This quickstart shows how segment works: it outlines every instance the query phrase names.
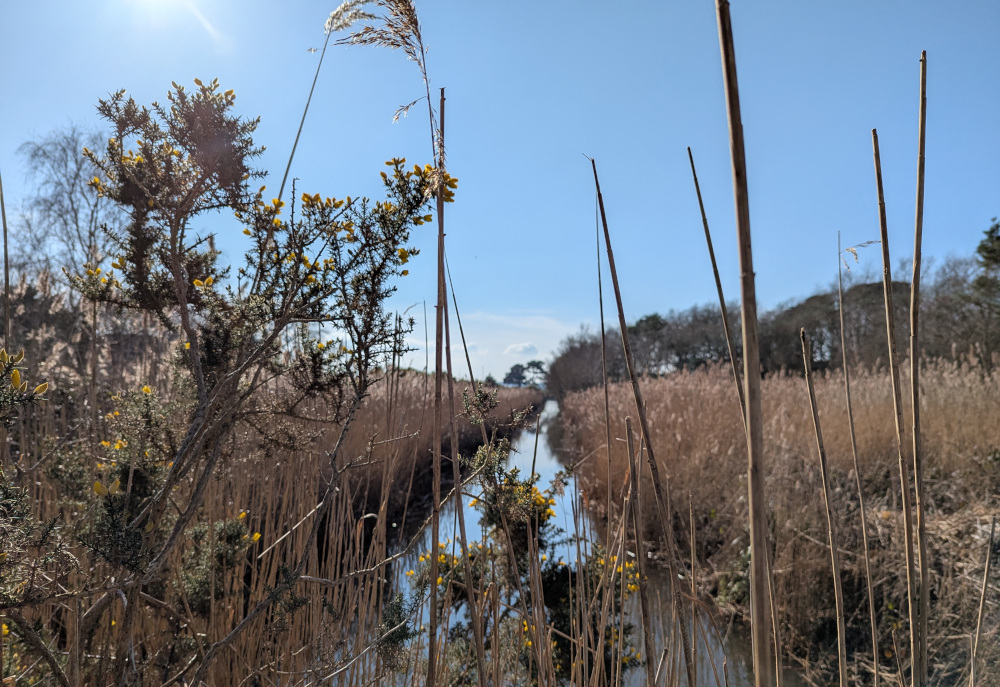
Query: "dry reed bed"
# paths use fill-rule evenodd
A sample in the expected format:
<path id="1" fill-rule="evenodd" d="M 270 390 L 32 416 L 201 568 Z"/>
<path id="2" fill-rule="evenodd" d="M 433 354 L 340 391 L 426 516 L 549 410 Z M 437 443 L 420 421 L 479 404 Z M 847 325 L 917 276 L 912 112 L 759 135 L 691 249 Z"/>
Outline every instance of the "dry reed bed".
<path id="1" fill-rule="evenodd" d="M 924 366 L 921 377 L 922 440 L 925 453 L 932 606 L 930 620 L 931 672 L 939 677 L 967 672 L 969 635 L 974 630 L 990 516 L 1000 512 L 1000 371 L 938 362 Z M 747 564 L 746 443 L 730 368 L 716 367 L 643 380 L 654 451 L 669 482 L 673 503 L 675 535 L 687 551 L 689 494 L 696 524 L 696 541 L 703 591 L 745 612 L 748 603 Z M 820 473 L 804 379 L 774 375 L 763 380 L 767 499 L 777 601 L 786 649 L 812 668 L 835 667 L 835 616 Z M 890 382 L 886 373 L 858 371 L 851 379 L 863 485 L 866 493 L 881 648 L 890 651 L 892 629 L 905 636 L 905 568 Z M 842 381 L 836 372 L 816 377 L 816 392 L 829 462 L 842 561 L 852 669 L 870 673 L 871 657 L 860 526 Z M 598 516 L 607 513 L 604 396 L 600 387 L 568 395 L 561 405 L 562 443 L 580 457 L 591 454 L 581 468 L 588 505 Z M 629 385 L 616 383 L 610 390 L 612 489 L 621 490 L 620 477 L 628 473 L 623 420 L 636 412 Z M 1000 595 L 994 582 L 987 603 L 987 627 L 994 631 L 1000 618 Z M 651 539 L 656 530 L 655 515 L 650 508 L 643 519 Z M 882 656 L 883 670 L 892 674 L 896 666 L 891 654 Z M 994 669 L 1000 653 L 996 642 L 982 642 L 990 647 Z M 616 516 L 621 492 L 616 491 L 611 509 Z"/>
<path id="2" fill-rule="evenodd" d="M 384 560 L 405 545 L 429 511 L 431 448 L 430 378 L 408 370 L 376 385 L 363 405 L 341 450 L 340 468 L 352 461 L 361 464 L 340 475 L 341 496 L 335 500 L 318 542 L 309 548 L 304 575 L 321 581 L 298 582 L 246 629 L 215 662 L 210 671 L 212 684 L 234 684 L 254 676 L 273 681 L 300 683 L 329 676 L 337 664 L 369 647 L 397 571 Z M 192 539 L 171 554 L 165 583 L 149 586 L 137 600 L 142 607 L 135 634 L 137 659 L 161 666 L 163 683 L 176 676 L 192 655 L 201 655 L 211 644 L 226 636 L 258 602 L 281 587 L 283 575 L 306 549 L 312 512 L 333 472 L 326 452 L 333 448 L 340 429 L 323 407 L 305 408 L 316 420 L 277 422 L 269 415 L 268 438 L 242 425 L 235 431 L 208 490 L 197 522 L 212 530 L 217 522 L 236 519 L 242 511 L 247 532 L 262 534 L 229 570 L 210 555 L 208 609 L 195 610 L 182 581 L 191 570 Z M 65 522 L 77 522 L 98 506 L 92 495 L 85 502 L 65 493 L 65 486 L 50 478 L 44 459 L 20 475 L 41 518 L 62 515 Z M 66 436 L 68 405 L 47 404 L 21 421 L 17 435 L 26 455 L 45 456 L 45 436 Z M 87 654 L 106 657 L 120 655 L 123 638 L 117 635 L 126 608 L 116 603 L 89 638 Z M 73 603 L 44 603 L 25 611 L 26 618 L 45 623 L 56 639 L 55 650 L 65 652 L 65 626 L 78 618 Z M 79 545 L 72 550 L 82 569 L 96 572 L 59 581 L 71 590 L 86 578 L 106 580 L 120 572 Z M 370 650 L 336 676 L 338 684 L 361 684 L 380 672 L 378 653 Z M 542 395 L 534 389 L 499 389 L 497 417 L 531 404 L 539 407 Z M 479 428 L 459 418 L 460 445 L 466 448 L 481 437 Z M 113 661 L 102 661 L 87 673 L 102 684 L 114 678 Z M 282 448 L 274 438 L 284 432 L 306 441 L 306 448 Z M 81 606 L 84 610 L 102 594 L 99 590 L 84 593 Z M 221 599 L 213 595 L 217 584 L 226 591 Z M 184 494 L 193 485 L 181 483 L 178 492 Z M 462 413 L 460 396 L 454 412 Z"/>

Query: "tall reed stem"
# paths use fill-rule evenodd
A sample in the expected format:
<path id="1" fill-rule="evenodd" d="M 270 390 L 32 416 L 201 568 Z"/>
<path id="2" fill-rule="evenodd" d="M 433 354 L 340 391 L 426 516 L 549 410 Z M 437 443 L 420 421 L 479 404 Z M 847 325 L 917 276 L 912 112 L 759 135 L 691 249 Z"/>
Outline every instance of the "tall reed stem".
<path id="1" fill-rule="evenodd" d="M 872 134 L 874 162 L 876 177 L 883 269 L 884 296 L 886 316 L 890 374 L 892 386 L 897 449 L 903 510 L 907 589 L 907 598 L 910 632 L 911 666 L 911 680 L 915 680 L 916 660 L 918 645 L 917 603 L 915 590 L 913 533 L 909 477 L 903 450 L 903 425 L 899 365 L 896 341 L 889 246 L 877 130 L 873 129 Z"/>
<path id="2" fill-rule="evenodd" d="M 838 646 L 838 660 L 840 687 L 847 687 L 847 664 L 844 601 L 841 581 L 839 556 L 828 473 L 827 458 L 824 446 L 812 377 L 812 353 L 809 340 L 803 327 L 800 331 L 800 336 L 805 374 L 805 380 L 807 388 L 820 466 L 828 528 L 828 536 L 830 549 L 835 598 Z"/>
<path id="3" fill-rule="evenodd" d="M 597 274 L 601 336 L 602 388 L 603 386 L 606 441 L 607 482 L 607 536 L 606 541 L 610 542 L 611 532 L 612 476 L 611 467 L 611 440 L 609 394 L 606 345 L 606 331 L 603 302 L 603 291 L 600 254 L 601 245 L 600 227 L 595 216 L 597 263 Z M 595 215 L 597 210 L 595 206 Z"/>
<path id="4" fill-rule="evenodd" d="M 735 344 L 730 323 L 722 285 L 706 213 L 691 149 L 689 146 L 687 151 L 698 202 L 709 255 L 718 296 L 724 332 L 735 382 L 741 413 L 741 418 L 746 432 L 746 406 L 743 386 L 740 380 Z"/>
<path id="5" fill-rule="evenodd" d="M 982 624 L 989 578 L 990 574 L 993 550 L 993 542 L 996 526 L 996 516 L 994 515 L 991 521 L 991 525 L 990 534 L 986 551 L 986 559 L 984 569 L 984 574 L 978 611 L 976 629 L 972 645 L 971 667 L 970 678 L 970 687 L 975 687 L 975 679 L 978 648 L 982 632 Z"/>
<path id="6" fill-rule="evenodd" d="M 879 687 L 880 681 L 878 637 L 867 528 L 867 520 L 864 493 L 861 480 L 851 394 L 849 366 L 848 364 L 844 318 L 844 305 L 842 271 L 840 263 L 841 255 L 840 235 L 838 231 L 838 305 L 842 359 L 842 365 L 850 439 L 859 505 L 864 553 L 866 584 L 867 584 L 870 626 L 872 639 L 874 682 L 874 687 Z"/>
<path id="7" fill-rule="evenodd" d="M 727 307 L 719 273 L 709 226 L 697 177 L 691 149 L 687 147 L 688 154 L 708 249 L 715 280 L 726 341 L 745 434 L 747 433 L 747 422 L 745 397 L 738 367 L 735 344 L 729 320 Z M 774 589 L 771 557 L 768 550 L 767 563 L 767 577 L 770 601 L 769 606 L 774 654 L 776 686 L 780 687 L 784 683 L 781 664 L 781 646 Z"/>
<path id="8" fill-rule="evenodd" d="M 443 344 L 443 323 L 447 297 L 444 260 L 445 255 L 444 234 L 444 170 L 438 169 L 436 213 L 438 224 L 437 295 L 435 341 L 435 377 L 433 433 L 433 491 L 434 503 L 432 515 L 432 554 L 430 564 L 430 591 L 429 595 L 430 615 L 428 625 L 428 650 L 427 687 L 436 687 L 437 640 L 437 589 L 438 567 L 437 546 L 439 535 L 442 441 L 441 435 L 442 415 L 442 377 L 445 372 L 442 368 Z M 444 160 L 438 149 L 438 143 L 443 135 L 443 118 L 439 136 L 434 136 L 436 161 Z M 442 105 L 444 101 L 444 88 L 440 94 Z"/>
<path id="9" fill-rule="evenodd" d="M 912 437 L 916 516 L 916 543 L 919 566 L 918 652 L 914 657 L 916 664 L 914 685 L 924 685 L 927 681 L 928 622 L 929 604 L 929 576 L 924 515 L 923 462 L 920 434 L 919 370 L 919 352 L 918 327 L 924 188 L 926 101 L 926 51 L 922 51 L 920 61 L 920 97 L 918 135 L 918 160 L 913 262 L 910 298 L 910 333 L 909 346 L 912 422 Z"/>
<path id="10" fill-rule="evenodd" d="M 614 290 L 627 369 L 633 392 L 633 396 L 640 422 L 642 442 L 645 442 L 647 461 L 650 470 L 654 496 L 664 538 L 668 551 L 667 564 L 672 590 L 673 605 L 680 619 L 680 627 L 689 684 L 695 685 L 689 629 L 684 606 L 680 598 L 680 594 L 673 571 L 675 563 L 679 562 L 667 499 L 664 495 L 658 467 L 651 443 L 651 438 L 645 406 L 642 397 L 629 339 L 628 331 L 605 211 L 596 168 L 596 163 L 592 158 L 591 162 L 596 186 L 610 273 Z"/>
<path id="11" fill-rule="evenodd" d="M 480 598 L 473 585 L 474 579 L 469 553 L 469 547 L 466 528 L 462 489 L 458 487 L 455 491 L 455 505 L 462 551 L 461 558 L 465 580 L 464 585 L 469 605 L 469 614 L 475 643 L 477 663 L 477 676 L 480 687 L 486 687 L 487 678 Z M 444 316 L 445 354 L 448 387 L 449 419 L 453 481 L 455 485 L 461 485 L 460 459 L 457 427 L 454 410 L 455 406 L 454 381 L 450 339 L 450 329 L 446 297 L 443 302 Z M 441 145 L 444 141 L 445 109 L 444 89 L 442 87 L 440 100 Z M 443 224 L 444 211 L 442 203 L 438 209 L 439 222 Z M 470 381 L 474 386 L 474 381 L 470 364 Z M 451 294 L 455 298 L 454 287 Z M 466 358 L 468 362 L 468 353 L 466 349 Z"/>
<path id="12" fill-rule="evenodd" d="M 641 497 L 639 487 L 640 457 L 635 454 L 631 417 L 626 417 L 626 428 L 627 448 L 629 456 L 629 473 L 633 497 L 631 501 L 631 517 L 636 548 L 636 564 L 639 582 L 640 610 L 641 610 L 647 682 L 647 687 L 652 687 L 656 684 L 655 664 L 654 660 L 655 650 L 652 637 L 650 608 L 648 597 L 648 587 L 645 576 L 645 551 L 643 546 L 641 520 Z M 618 560 L 622 567 L 623 585 L 625 576 L 625 562 L 623 558 Z"/>
<path id="13" fill-rule="evenodd" d="M 746 165 L 735 54 L 728 0 L 717 0 L 716 4 L 729 128 L 741 276 L 744 378 L 748 443 L 748 484 L 750 517 L 752 653 L 756 687 L 771 685 L 771 660 L 768 633 L 768 605 L 769 591 L 766 557 L 766 518 L 763 479 L 763 423 L 761 397 L 761 385 L 754 271 L 753 267 Z"/>

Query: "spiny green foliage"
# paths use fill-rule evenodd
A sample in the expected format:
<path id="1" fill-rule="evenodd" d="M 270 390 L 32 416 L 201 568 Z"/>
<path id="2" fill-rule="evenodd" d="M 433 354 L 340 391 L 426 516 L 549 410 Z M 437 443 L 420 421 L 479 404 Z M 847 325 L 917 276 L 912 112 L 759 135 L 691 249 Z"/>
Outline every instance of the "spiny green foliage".
<path id="1" fill-rule="evenodd" d="M 403 594 L 397 592 L 386 605 L 383 611 L 381 620 L 376 629 L 377 643 L 377 650 L 380 658 L 391 671 L 401 668 L 407 654 L 406 642 L 419 634 L 412 626 L 410 619 L 415 614 L 415 605 L 412 601 L 407 603 Z"/>
<path id="2" fill-rule="evenodd" d="M 35 571 L 39 565 L 62 571 L 76 562 L 59 536 L 57 519 L 41 521 L 33 515 L 32 506 L 27 489 L 19 485 L 16 479 L 0 469 L 0 607 L 15 608 L 45 596 L 44 582 L 38 580 Z M 11 429 L 20 412 L 43 401 L 49 384 L 39 384 L 29 391 L 23 352 L 13 355 L 8 354 L 5 349 L 0 349 L 0 420 L 7 430 Z"/>
<path id="3" fill-rule="evenodd" d="M 95 395 L 107 414 L 79 436 L 54 448 L 54 466 L 46 469 L 61 490 L 58 501 L 70 512 L 85 514 L 61 529 L 32 521 L 26 492 L 4 478 L 0 483 L 0 603 L 12 608 L 57 590 L 47 580 L 62 580 L 70 561 L 64 547 L 82 542 L 91 555 L 89 573 L 113 579 L 98 597 L 76 588 L 89 636 L 109 608 L 97 598 L 135 597 L 136 583 L 168 607 L 186 599 L 197 616 L 234 591 L 232 571 L 249 564 L 247 549 L 258 539 L 239 518 L 204 524 L 201 507 L 210 478 L 235 449 L 233 432 L 260 432 L 259 445 L 266 451 L 272 441 L 289 451 L 303 450 L 316 435 L 292 430 L 303 400 L 315 398 L 344 433 L 389 358 L 399 358 L 411 323 L 393 317 L 386 305 L 415 250 L 409 232 L 430 220 L 425 211 L 441 174 L 431 167 L 407 166 L 405 159 L 390 159 L 381 175 L 386 196 L 380 200 L 337 198 L 305 193 L 288 201 L 265 197 L 265 187 L 249 188 L 263 173 L 251 166 L 262 150 L 252 139 L 258 122 L 234 114 L 235 94 L 197 80 L 194 92 L 174 84 L 164 105 L 141 106 L 121 91 L 100 102 L 99 111 L 111 127 L 106 149 L 82 153 L 101 172 L 90 181 L 92 192 L 117 204 L 127 219 L 122 228 L 106 227 L 114 255 L 96 255 L 68 274 L 72 287 L 99 310 L 153 314 L 168 331 L 175 370 L 168 395 L 149 387 Z M 308 552 L 281 550 L 278 579 L 256 603 L 271 633 L 282 632 L 305 602 L 298 587 Z M 249 240 L 245 260 L 233 270 L 220 264 L 213 236 L 201 227 L 221 209 L 229 210 Z M 29 392 L 16 358 L 0 353 L 0 419 L 9 426 L 19 410 L 43 395 L 44 385 Z M 82 672 L 95 679 L 120 670 L 139 681 L 152 664 L 116 662 L 115 667 L 83 658 Z M 194 648 L 178 626 L 177 637 L 156 646 L 186 657 Z M 129 636 L 139 615 L 126 613 L 116 629 Z M 317 324 L 335 332 L 331 341 L 309 338 Z M 330 452 L 330 468 L 340 471 L 351 458 Z M 299 347 L 284 351 L 285 335 L 295 334 Z M 100 586 L 83 571 L 79 581 L 86 589 Z M 185 567 L 172 582 L 170 568 L 179 558 Z M 327 508 L 340 492 L 329 489 L 323 499 Z M 280 378 L 280 394 L 261 392 Z M 208 664 L 199 664 L 192 674 L 199 681 Z M 449 197 L 456 181 L 445 176 Z M 42 662 L 58 675 L 62 667 Z"/>
<path id="4" fill-rule="evenodd" d="M 243 561 L 251 540 L 244 519 L 233 518 L 214 522 L 214 543 L 208 536 L 209 528 L 207 523 L 199 523 L 193 526 L 187 534 L 190 545 L 184 556 L 184 566 L 181 578 L 184 593 L 193 612 L 204 616 L 209 613 L 212 599 L 218 602 L 223 600 L 237 590 L 227 588 L 227 580 Z"/>

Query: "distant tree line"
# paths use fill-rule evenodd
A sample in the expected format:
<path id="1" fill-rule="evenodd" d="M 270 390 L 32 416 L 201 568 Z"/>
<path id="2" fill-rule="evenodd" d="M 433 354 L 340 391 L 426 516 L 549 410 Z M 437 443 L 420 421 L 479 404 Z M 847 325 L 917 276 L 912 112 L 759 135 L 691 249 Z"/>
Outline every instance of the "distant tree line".
<path id="1" fill-rule="evenodd" d="M 1000 363 L 1000 223 L 994 218 L 974 256 L 948 259 L 921 280 L 920 345 L 924 357 L 953 360 L 962 359 L 990 368 Z M 702 305 L 679 311 L 648 315 L 629 326 L 629 336 L 637 371 L 644 375 L 662 375 L 730 360 L 718 306 Z M 841 362 L 840 325 L 836 284 L 830 289 L 760 314 L 759 330 L 762 373 L 769 374 L 783 372 L 800 373 L 804 370 L 798 332 L 803 327 L 813 343 L 814 369 L 840 368 Z M 882 282 L 867 280 L 844 285 L 844 315 L 849 364 L 875 369 L 885 365 L 887 357 L 885 311 Z M 583 329 L 563 341 L 546 375 L 546 389 L 558 399 L 571 392 L 602 383 L 602 346 L 600 333 Z M 892 282 L 897 340 L 904 355 L 909 335 L 910 283 Z M 619 330 L 610 328 L 605 335 L 605 359 L 609 381 L 628 378 Z M 739 303 L 728 304 L 738 358 L 742 353 Z"/>

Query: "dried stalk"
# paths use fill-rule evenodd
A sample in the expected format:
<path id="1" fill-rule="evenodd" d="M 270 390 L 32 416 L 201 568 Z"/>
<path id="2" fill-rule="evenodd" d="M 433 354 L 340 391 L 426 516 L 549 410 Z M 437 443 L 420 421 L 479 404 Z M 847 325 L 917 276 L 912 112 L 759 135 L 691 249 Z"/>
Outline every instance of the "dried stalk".
<path id="1" fill-rule="evenodd" d="M 744 382 L 748 443 L 748 484 L 750 517 L 752 650 L 756 687 L 771 685 L 771 661 L 768 635 L 768 590 L 766 555 L 766 520 L 763 478 L 763 427 L 755 286 L 753 267 L 746 165 L 735 55 L 728 0 L 717 0 L 716 4 L 729 127 L 741 275 Z"/>
<path id="2" fill-rule="evenodd" d="M 989 578 L 991 570 L 993 542 L 996 526 L 996 516 L 994 515 L 991 521 L 991 526 L 990 535 L 986 552 L 986 560 L 984 568 L 984 574 L 978 611 L 976 629 L 972 646 L 970 687 L 975 687 L 975 673 L 978 651 L 978 647 L 982 632 L 982 624 Z"/>
<path id="3" fill-rule="evenodd" d="M 432 548 L 439 542 L 442 442 L 441 432 L 442 416 L 442 377 L 445 372 L 442 368 L 443 344 L 443 322 L 446 299 L 444 256 L 445 251 L 443 214 L 444 210 L 444 175 L 439 172 L 437 187 L 437 216 L 438 222 L 437 297 L 435 335 L 435 377 L 434 382 L 433 443 L 433 490 L 434 502 L 432 522 Z M 437 595 L 438 559 L 435 554 L 430 561 L 430 592 L 429 596 L 430 614 L 428 625 L 428 650 L 427 687 L 436 687 L 437 637 Z M 443 102 L 444 94 L 443 88 L 440 94 Z M 436 147 L 435 157 L 440 158 Z"/>
<path id="4" fill-rule="evenodd" d="M 698 598 L 696 576 L 696 533 L 695 520 L 693 508 L 693 496 L 689 490 L 689 515 L 690 537 L 690 587 L 692 610 L 692 660 L 695 670 L 695 684 L 697 684 L 697 652 L 698 626 L 698 615 L 697 602 Z"/>
<path id="5" fill-rule="evenodd" d="M 695 685 L 688 623 L 679 590 L 675 583 L 674 566 L 679 561 L 673 534 L 670 516 L 651 442 L 651 435 L 629 341 L 628 331 L 605 211 L 596 168 L 596 162 L 591 159 L 597 192 L 610 273 L 614 290 L 627 369 L 640 422 L 641 438 L 646 447 L 647 461 L 650 471 L 656 505 L 660 520 L 664 539 L 668 549 L 667 565 L 669 577 L 671 581 L 673 604 L 680 619 L 681 633 L 689 684 Z"/>
<path id="6" fill-rule="evenodd" d="M 831 567 L 833 576 L 837 623 L 838 651 L 838 660 L 840 687 L 847 687 L 847 667 L 845 617 L 838 548 L 834 520 L 826 454 L 823 441 L 812 377 L 812 354 L 810 342 L 803 327 L 800 332 L 805 377 L 817 446 L 820 466 L 828 528 L 828 535 L 831 557 Z"/>
<path id="7" fill-rule="evenodd" d="M 903 451 L 903 425 L 898 356 L 896 342 L 889 246 L 877 131 L 872 129 L 873 150 L 876 178 L 883 267 L 883 277 L 890 373 L 892 385 L 897 448 L 903 509 L 907 588 L 907 598 L 910 632 L 911 663 L 916 660 L 918 643 L 917 605 L 915 590 L 913 532 L 909 478 Z M 911 664 L 911 680 L 917 666 Z"/>
<path id="8" fill-rule="evenodd" d="M 635 452 L 631 417 L 626 417 L 626 433 L 629 462 L 629 473 L 633 497 L 630 508 L 633 531 L 636 549 L 636 561 L 643 633 L 647 683 L 647 687 L 652 687 L 657 683 L 653 658 L 655 654 L 652 635 L 650 610 L 648 596 L 648 586 L 645 575 L 645 553 L 642 540 L 641 515 L 641 497 L 639 487 L 639 458 Z M 620 563 L 624 566 L 624 559 L 619 559 Z"/>
<path id="9" fill-rule="evenodd" d="M 597 209 L 595 206 L 595 223 L 597 262 L 597 274 L 601 336 L 602 380 L 606 437 L 607 485 L 607 520 L 606 541 L 611 541 L 611 506 L 612 502 L 611 442 L 609 396 L 606 345 L 606 332 L 603 302 L 603 292 L 600 255 L 601 247 L 600 226 L 597 221 Z"/>
<path id="10" fill-rule="evenodd" d="M 849 366 L 847 356 L 844 317 L 844 306 L 842 272 L 840 261 L 841 250 L 840 245 L 840 235 L 838 231 L 838 306 L 842 359 L 842 364 L 850 438 L 860 513 L 866 577 L 873 655 L 874 687 L 879 687 L 880 683 L 878 636 L 867 529 L 867 520 L 864 494 L 861 480 L 851 394 Z"/>
<path id="11" fill-rule="evenodd" d="M 923 461 L 920 439 L 919 361 L 918 323 L 924 188 L 926 101 L 926 51 L 922 51 L 920 61 L 920 96 L 918 138 L 918 161 L 913 264 L 910 298 L 910 334 L 909 345 L 911 394 L 913 462 L 915 489 L 916 527 L 916 545 L 919 564 L 919 602 L 917 635 L 918 639 L 913 684 L 921 686 L 927 683 L 927 656 L 929 597 L 929 577 L 924 514 Z"/>
<path id="12" fill-rule="evenodd" d="M 706 213 L 695 168 L 692 151 L 689 146 L 687 150 L 694 184 L 699 205 L 706 241 L 717 291 L 725 336 L 741 411 L 741 416 L 746 432 L 746 406 L 743 386 L 740 380 L 735 344 L 728 315 L 728 309 L 725 300 Z"/>
<path id="13" fill-rule="evenodd" d="M 462 489 L 457 489 L 456 494 L 456 509 L 462 553 L 461 557 L 465 579 L 465 588 L 469 605 L 469 614 L 473 631 L 477 662 L 477 676 L 480 687 L 486 687 L 487 675 L 486 671 L 484 637 L 483 636 L 480 597 L 473 585 L 474 578 L 470 559 L 464 511 Z M 457 426 L 454 411 L 455 406 L 454 385 L 450 339 L 450 331 L 446 297 L 443 302 L 444 316 L 445 355 L 448 383 L 449 419 L 453 480 L 454 484 L 461 484 L 461 476 Z M 439 106 L 441 129 L 440 139 L 443 146 L 444 138 L 445 112 L 445 95 L 442 87 Z M 438 206 L 439 227 L 443 227 L 444 212 L 443 203 Z M 468 362 L 468 353 L 466 348 L 466 357 Z M 453 299 L 455 294 L 452 287 Z"/>
<path id="14" fill-rule="evenodd" d="M 726 304 L 719 274 L 709 227 L 691 150 L 688 146 L 688 154 L 700 210 L 719 300 L 724 332 L 726 338 L 742 420 L 745 434 L 747 430 L 746 406 L 743 387 L 737 364 L 736 352 L 728 315 L 728 308 Z M 769 591 L 769 606 L 774 652 L 776 686 L 780 687 L 783 683 L 783 673 L 781 665 L 781 646 L 775 599 L 771 557 L 768 549 L 767 576 Z"/>

